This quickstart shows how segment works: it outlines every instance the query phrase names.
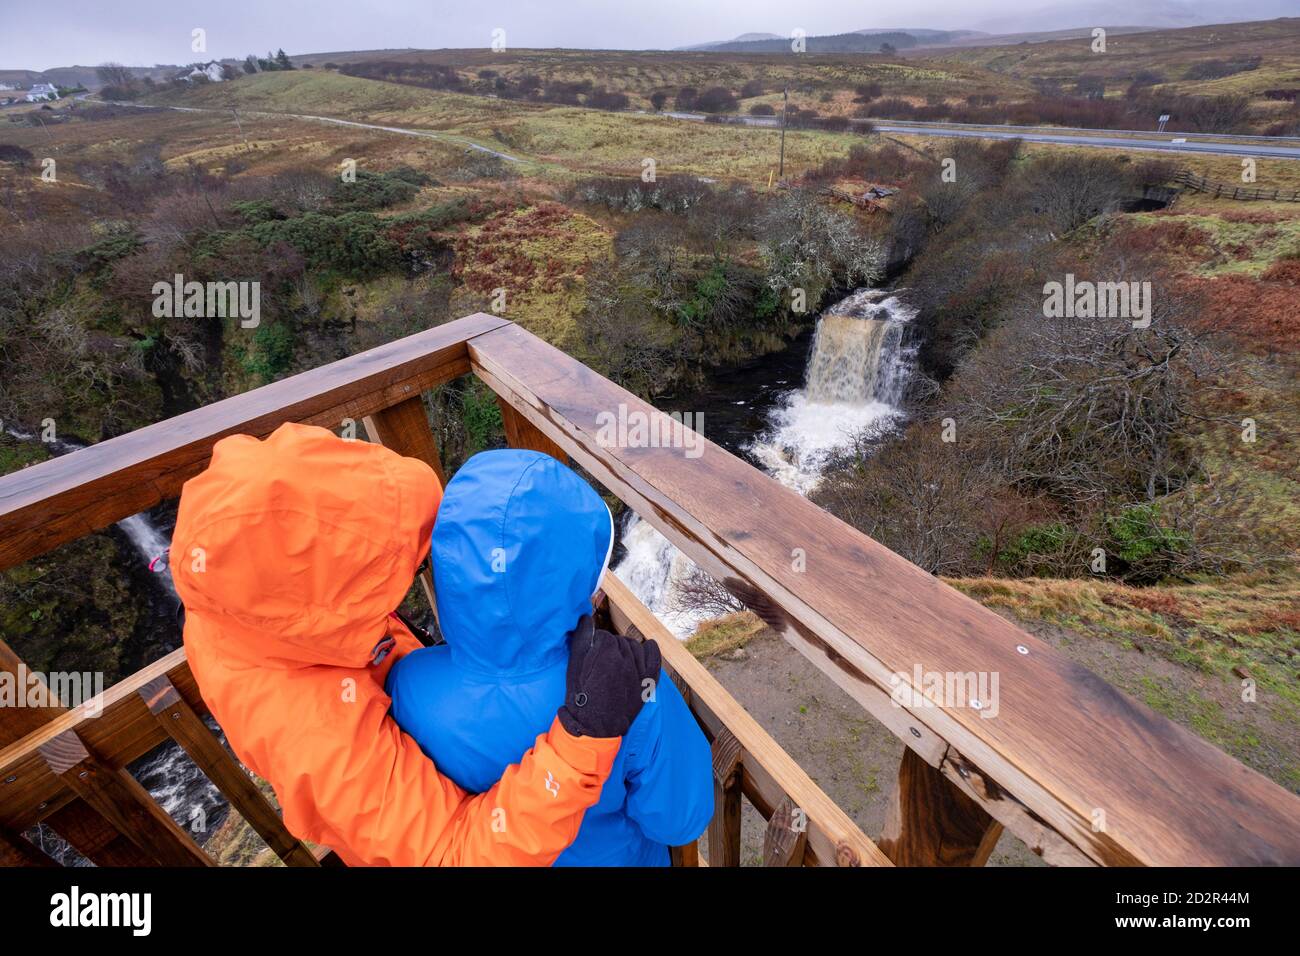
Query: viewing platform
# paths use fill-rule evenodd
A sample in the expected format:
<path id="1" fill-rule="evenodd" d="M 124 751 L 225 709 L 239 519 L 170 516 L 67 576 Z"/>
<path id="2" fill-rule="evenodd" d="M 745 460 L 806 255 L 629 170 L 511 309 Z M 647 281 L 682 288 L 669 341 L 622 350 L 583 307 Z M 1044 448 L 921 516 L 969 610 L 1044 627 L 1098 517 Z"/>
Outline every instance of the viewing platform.
<path id="1" fill-rule="evenodd" d="M 477 313 L 0 478 L 0 568 L 5 570 L 179 495 L 184 482 L 206 468 L 215 441 L 232 434 L 265 436 L 287 421 L 338 429 L 347 421 L 364 424 L 370 439 L 425 462 L 447 480 L 420 393 L 472 373 L 497 394 L 509 444 L 545 452 L 581 467 L 729 590 L 906 745 L 884 832 L 866 835 L 617 578 L 605 576 L 603 612 L 616 631 L 657 639 L 667 668 L 712 745 L 716 812 L 704 838 L 708 866 L 740 865 L 742 798 L 767 820 L 762 862 L 772 866 L 983 865 L 1005 829 L 1053 865 L 1300 865 L 1300 798 L 1111 686 L 1091 671 L 862 534 L 704 437 L 646 447 L 602 441 L 602 424 L 612 415 L 639 413 L 660 426 L 650 433 L 680 437 L 685 426 L 510 321 Z M 180 648 L 107 689 L 89 705 L 67 709 L 58 704 L 0 709 L 0 864 L 56 865 L 21 834 L 42 821 L 98 865 L 210 865 L 214 862 L 125 769 L 167 741 L 175 741 L 286 865 L 342 865 L 328 848 L 307 846 L 285 828 L 278 812 L 205 722 L 208 712 Z M 957 696 L 935 701 L 912 683 L 918 674 L 997 675 L 997 712 L 974 697 L 977 681 L 952 680 Z M 675 865 L 701 865 L 699 846 L 675 848 Z M 18 674 L 22 661 L 0 641 L 0 670 Z"/>

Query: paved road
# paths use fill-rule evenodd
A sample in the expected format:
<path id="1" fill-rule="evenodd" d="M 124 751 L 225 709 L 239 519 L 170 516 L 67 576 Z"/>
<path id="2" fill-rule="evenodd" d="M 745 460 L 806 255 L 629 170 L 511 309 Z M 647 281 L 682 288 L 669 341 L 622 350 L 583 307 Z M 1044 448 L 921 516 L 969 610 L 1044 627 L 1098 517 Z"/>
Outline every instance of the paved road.
<path id="1" fill-rule="evenodd" d="M 1150 138 L 1124 137 L 1084 134 L 1076 135 L 1033 132 L 1019 128 L 1005 131 L 960 129 L 950 127 L 928 126 L 923 127 L 904 124 L 878 123 L 875 127 L 879 132 L 950 137 L 965 137 L 991 139 L 1020 139 L 1025 142 L 1082 146 L 1139 151 L 1154 151 L 1190 154 L 1204 154 L 1300 160 L 1300 146 L 1266 145 L 1194 141 L 1174 142 L 1182 136 L 1166 136 L 1158 138 L 1152 133 Z"/>
<path id="2" fill-rule="evenodd" d="M 971 128 L 963 124 L 915 123 L 872 120 L 875 129 L 881 132 L 912 135 L 998 139 L 1020 139 L 1026 142 L 1118 149 L 1265 158 L 1300 159 L 1300 142 L 1293 138 L 1282 138 L 1276 143 L 1260 136 L 1258 143 L 1227 143 L 1213 140 L 1205 141 L 1197 139 L 1198 134 L 1170 133 L 1166 134 L 1106 135 L 1125 131 L 1102 131 L 1068 128 L 1051 128 L 1011 126 L 995 129 L 985 127 Z M 737 116 L 728 118 L 729 122 L 757 128 L 780 128 L 780 117 Z M 706 114 L 683 112 L 666 112 L 660 115 L 673 119 L 697 122 L 706 121 Z"/>

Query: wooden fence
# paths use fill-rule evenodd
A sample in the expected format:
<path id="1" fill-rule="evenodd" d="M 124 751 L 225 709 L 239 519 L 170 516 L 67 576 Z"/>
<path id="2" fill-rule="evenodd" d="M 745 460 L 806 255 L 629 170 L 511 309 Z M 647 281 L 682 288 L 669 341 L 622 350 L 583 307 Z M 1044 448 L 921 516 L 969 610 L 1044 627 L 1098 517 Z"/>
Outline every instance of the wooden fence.
<path id="1" fill-rule="evenodd" d="M 1273 201 L 1300 202 L 1300 191 L 1294 190 L 1288 192 L 1279 188 L 1254 187 L 1226 183 L 1195 174 L 1185 167 L 1175 174 L 1174 181 L 1186 188 L 1196 192 L 1207 194 L 1213 198 L 1226 198 L 1245 201 Z"/>

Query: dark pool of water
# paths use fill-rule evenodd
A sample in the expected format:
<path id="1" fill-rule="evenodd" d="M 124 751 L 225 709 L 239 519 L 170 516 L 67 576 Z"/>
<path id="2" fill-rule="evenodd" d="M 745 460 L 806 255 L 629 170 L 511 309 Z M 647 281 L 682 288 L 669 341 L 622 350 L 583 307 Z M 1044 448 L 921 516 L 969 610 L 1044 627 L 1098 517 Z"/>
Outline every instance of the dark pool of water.
<path id="1" fill-rule="evenodd" d="M 689 412 L 703 415 L 702 427 L 696 427 L 704 436 L 737 456 L 754 463 L 744 449 L 767 428 L 768 414 L 786 392 L 802 388 L 815 330 L 810 326 L 781 349 L 754 359 L 709 370 L 707 383 L 697 388 L 656 397 L 654 404 L 664 412 Z"/>

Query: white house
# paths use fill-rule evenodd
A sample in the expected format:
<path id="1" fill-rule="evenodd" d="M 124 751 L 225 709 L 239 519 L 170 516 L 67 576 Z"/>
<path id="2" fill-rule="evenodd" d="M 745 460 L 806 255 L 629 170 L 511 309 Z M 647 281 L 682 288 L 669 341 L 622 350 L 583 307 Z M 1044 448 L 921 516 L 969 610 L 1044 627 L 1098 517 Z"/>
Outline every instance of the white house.
<path id="1" fill-rule="evenodd" d="M 59 94 L 57 89 L 53 84 L 45 83 L 34 84 L 25 96 L 27 102 L 33 102 L 53 100 L 59 100 Z"/>

